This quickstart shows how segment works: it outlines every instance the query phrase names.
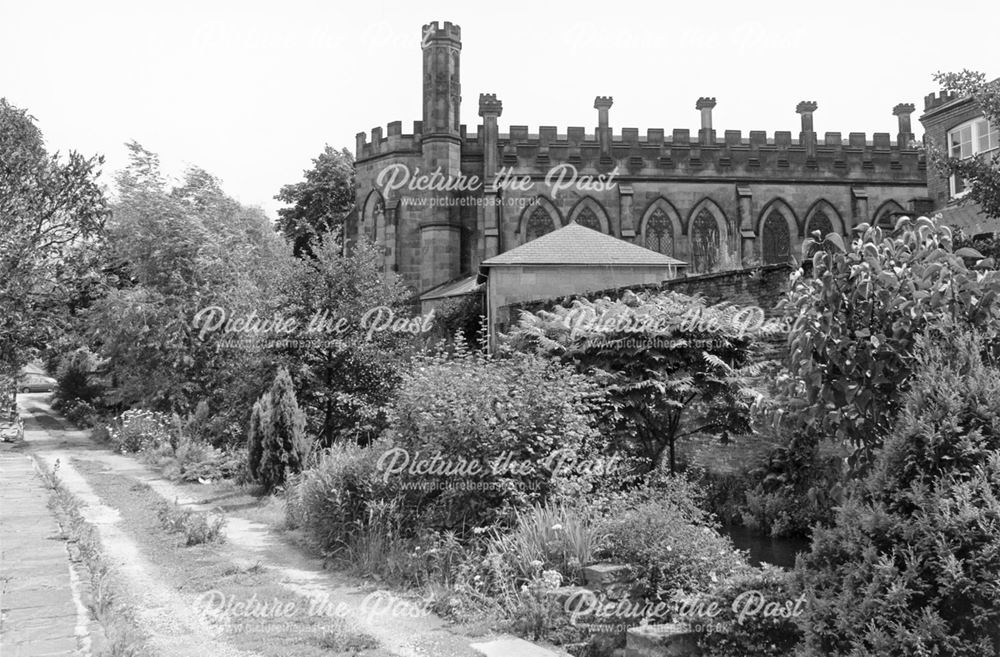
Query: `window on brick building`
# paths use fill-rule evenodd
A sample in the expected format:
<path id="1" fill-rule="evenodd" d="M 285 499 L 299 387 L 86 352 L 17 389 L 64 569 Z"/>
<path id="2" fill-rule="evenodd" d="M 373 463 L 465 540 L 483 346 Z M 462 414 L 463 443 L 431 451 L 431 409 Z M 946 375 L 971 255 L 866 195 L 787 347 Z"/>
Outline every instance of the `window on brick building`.
<path id="1" fill-rule="evenodd" d="M 969 121 L 956 127 L 948 132 L 947 139 L 949 156 L 954 158 L 967 159 L 979 154 L 996 150 L 1000 145 L 1000 130 L 995 126 L 991 126 L 985 118 Z M 960 196 L 967 192 L 968 183 L 966 179 L 953 175 L 950 179 L 950 191 L 952 197 Z"/>

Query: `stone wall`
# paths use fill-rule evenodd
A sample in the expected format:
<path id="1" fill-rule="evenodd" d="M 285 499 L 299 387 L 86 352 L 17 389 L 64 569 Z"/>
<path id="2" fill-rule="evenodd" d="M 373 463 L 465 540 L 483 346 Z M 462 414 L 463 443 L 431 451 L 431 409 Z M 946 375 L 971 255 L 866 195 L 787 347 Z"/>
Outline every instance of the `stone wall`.
<path id="1" fill-rule="evenodd" d="M 679 278 L 652 284 L 643 284 L 607 289 L 581 294 L 508 304 L 500 308 L 497 316 L 509 318 L 508 322 L 499 322 L 498 331 L 505 332 L 512 323 L 517 321 L 520 311 L 536 312 L 542 309 L 550 309 L 558 305 L 569 305 L 574 298 L 580 297 L 592 300 L 604 297 L 619 299 L 627 291 L 674 291 L 688 295 L 701 295 L 711 304 L 727 302 L 743 306 L 760 306 L 767 317 L 777 316 L 776 305 L 789 288 L 789 277 L 793 270 L 792 265 L 767 265 L 758 267 Z"/>

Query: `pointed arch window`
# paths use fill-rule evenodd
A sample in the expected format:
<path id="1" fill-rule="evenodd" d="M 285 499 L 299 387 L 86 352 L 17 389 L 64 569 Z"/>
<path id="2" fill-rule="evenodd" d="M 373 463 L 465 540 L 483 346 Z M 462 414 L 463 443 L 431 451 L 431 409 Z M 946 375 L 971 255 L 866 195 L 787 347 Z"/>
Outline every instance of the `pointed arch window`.
<path id="1" fill-rule="evenodd" d="M 545 208 L 539 206 L 533 210 L 527 221 L 525 233 L 525 241 L 529 241 L 537 238 L 553 230 L 553 222 L 551 216 Z"/>
<path id="2" fill-rule="evenodd" d="M 770 213 L 765 221 L 762 232 L 763 250 L 763 264 L 778 264 L 788 262 L 790 258 L 790 238 L 788 224 L 783 214 L 776 210 Z"/>
<path id="3" fill-rule="evenodd" d="M 600 232 L 602 230 L 600 220 L 592 208 L 588 207 L 584 207 L 577 216 L 575 220 L 577 224 L 587 227 Z"/>
<path id="4" fill-rule="evenodd" d="M 809 223 L 808 232 L 810 234 L 815 231 L 820 231 L 821 237 L 825 237 L 828 233 L 833 232 L 833 225 L 827 214 L 821 209 L 815 212 L 812 216 Z"/>
<path id="5" fill-rule="evenodd" d="M 671 220 L 661 208 L 657 208 L 650 216 L 647 222 L 645 232 L 645 247 L 653 251 L 660 253 L 664 255 L 673 256 L 674 251 L 673 236 L 673 228 Z"/>
<path id="6" fill-rule="evenodd" d="M 696 273 L 703 273 L 712 271 L 717 268 L 719 261 L 720 237 L 718 225 L 714 216 L 708 209 L 704 208 L 699 213 L 694 220 L 692 228 L 692 252 L 693 268 Z"/>

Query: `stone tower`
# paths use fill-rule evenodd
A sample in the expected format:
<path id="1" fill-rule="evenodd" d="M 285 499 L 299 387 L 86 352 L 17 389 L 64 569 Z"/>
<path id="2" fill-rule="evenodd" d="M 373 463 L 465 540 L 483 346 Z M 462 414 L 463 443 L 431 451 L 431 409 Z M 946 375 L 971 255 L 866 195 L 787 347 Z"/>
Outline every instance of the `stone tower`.
<path id="1" fill-rule="evenodd" d="M 462 141 L 460 131 L 460 113 L 461 97 L 460 74 L 461 30 L 459 26 L 445 21 L 442 28 L 437 21 L 423 26 L 421 43 L 423 54 L 423 111 L 421 148 L 424 172 L 429 173 L 439 170 L 445 178 L 454 179 L 461 175 Z M 418 219 L 421 252 L 420 273 L 420 289 L 424 290 L 459 276 L 461 235 L 460 207 L 456 204 L 451 206 L 429 206 L 420 209 Z M 431 191 L 430 195 L 441 196 L 440 192 Z"/>

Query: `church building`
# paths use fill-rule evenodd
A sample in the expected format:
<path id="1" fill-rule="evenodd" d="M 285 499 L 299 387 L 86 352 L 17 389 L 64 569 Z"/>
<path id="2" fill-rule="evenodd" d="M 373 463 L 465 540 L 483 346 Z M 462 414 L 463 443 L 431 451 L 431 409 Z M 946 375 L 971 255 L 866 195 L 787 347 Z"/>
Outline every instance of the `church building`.
<path id="1" fill-rule="evenodd" d="M 812 232 L 849 234 L 851 227 L 863 222 L 890 225 L 899 214 L 923 213 L 929 209 L 926 162 L 911 130 L 912 104 L 901 103 L 892 108 L 898 133 L 816 132 L 813 122 L 819 104 L 804 100 L 795 107 L 800 122 L 799 131 L 716 131 L 712 119 L 715 97 L 692 99 L 701 121 L 698 129 L 612 128 L 612 96 L 595 97 L 596 128 L 512 125 L 501 133 L 502 100 L 493 93 L 478 94 L 478 124 L 471 129 L 462 123 L 461 32 L 459 25 L 433 22 L 422 27 L 423 86 L 422 115 L 406 133 L 400 120 L 356 135 L 357 208 L 345 228 L 349 240 L 364 234 L 384 249 L 386 271 L 396 272 L 425 299 L 441 299 L 447 289 L 467 293 L 484 263 L 546 234 L 574 223 L 680 262 L 670 271 L 689 276 L 795 261 L 803 239 Z"/>

